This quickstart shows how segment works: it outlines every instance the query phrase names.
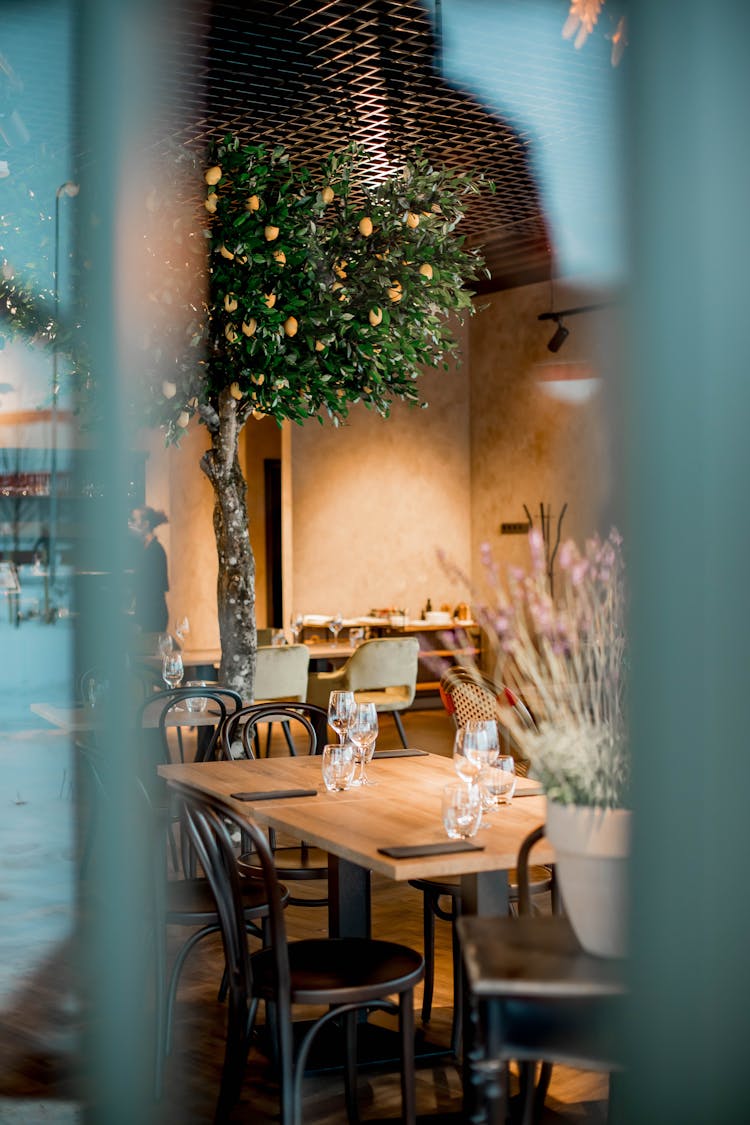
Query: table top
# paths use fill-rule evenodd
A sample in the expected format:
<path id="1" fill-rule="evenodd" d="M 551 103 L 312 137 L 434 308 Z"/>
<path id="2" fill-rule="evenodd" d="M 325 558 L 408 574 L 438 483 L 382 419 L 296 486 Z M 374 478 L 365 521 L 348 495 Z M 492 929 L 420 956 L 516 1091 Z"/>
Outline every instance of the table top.
<path id="1" fill-rule="evenodd" d="M 72 733 L 93 730 L 96 726 L 97 710 L 87 707 L 60 706 L 49 703 L 31 703 L 29 710 L 53 725 Z M 215 726 L 220 715 L 208 709 L 202 712 L 189 711 L 185 708 L 175 707 L 167 715 L 166 727 L 191 726 Z M 154 716 L 145 718 L 143 725 L 155 729 L 158 725 L 158 708 L 154 708 Z M 158 696 L 154 696 L 154 700 L 158 702 Z"/>
<path id="2" fill-rule="evenodd" d="M 451 758 L 432 754 L 423 756 L 376 759 L 367 766 L 368 775 L 376 784 L 333 793 L 326 791 L 322 781 L 320 757 L 282 757 L 250 761 L 218 762 L 159 766 L 159 773 L 169 781 L 227 800 L 240 816 L 251 816 L 254 821 L 305 840 L 338 857 L 398 881 L 450 874 L 457 875 L 514 868 L 523 839 L 546 819 L 546 802 L 536 782 L 520 777 L 514 802 L 492 813 L 473 842 L 484 850 L 395 859 L 379 854 L 378 847 L 446 842 L 441 816 L 442 788 L 457 779 Z M 293 799 L 267 799 L 254 803 L 232 801 L 233 792 L 315 787 L 317 796 Z M 555 853 L 546 838 L 534 848 L 534 863 L 553 862 Z"/>

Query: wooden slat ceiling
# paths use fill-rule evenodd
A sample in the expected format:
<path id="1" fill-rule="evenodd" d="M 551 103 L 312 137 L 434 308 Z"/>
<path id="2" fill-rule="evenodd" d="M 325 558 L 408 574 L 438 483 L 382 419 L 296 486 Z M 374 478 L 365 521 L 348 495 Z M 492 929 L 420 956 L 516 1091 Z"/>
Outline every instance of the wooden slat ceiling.
<path id="1" fill-rule="evenodd" d="M 215 0 L 206 11 L 196 4 L 192 18 L 182 18 L 176 30 L 180 83 L 174 90 L 174 114 L 186 122 L 179 139 L 198 145 L 232 130 L 249 142 L 284 143 L 298 162 L 311 164 L 354 139 L 369 153 L 373 177 L 385 176 L 398 167 L 404 154 L 419 146 L 432 161 L 461 171 L 484 172 L 498 186 L 495 195 L 486 192 L 471 202 L 459 229 L 470 245 L 480 245 L 493 278 L 481 286 L 486 292 L 549 277 L 550 268 L 548 230 L 529 162 L 528 141 L 472 95 L 449 84 L 440 73 L 439 42 L 425 9 L 417 0 L 300 0 L 290 3 L 267 0 L 246 5 L 235 0 Z"/>

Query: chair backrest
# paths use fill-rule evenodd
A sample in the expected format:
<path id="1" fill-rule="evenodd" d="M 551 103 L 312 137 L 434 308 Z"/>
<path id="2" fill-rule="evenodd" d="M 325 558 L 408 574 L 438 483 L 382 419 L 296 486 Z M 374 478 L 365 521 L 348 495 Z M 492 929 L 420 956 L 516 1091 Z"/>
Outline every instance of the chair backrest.
<path id="1" fill-rule="evenodd" d="M 509 712 L 512 712 L 518 725 L 531 729 L 535 725 L 531 714 L 517 695 L 503 684 L 497 684 L 474 669 L 466 669 L 459 666 L 449 669 L 440 680 L 440 694 L 447 711 L 452 715 L 459 728 L 471 721 L 495 720 L 505 751 L 511 753 L 516 760 L 518 772 L 525 774 L 528 769 L 528 761 L 508 725 Z"/>
<path id="2" fill-rule="evenodd" d="M 416 637 L 374 638 L 362 643 L 350 657 L 343 671 L 344 686 L 351 691 L 372 691 L 391 689 L 403 695 L 404 706 L 410 706 L 415 696 L 418 665 L 419 643 Z"/>
<path id="3" fill-rule="evenodd" d="M 294 700 L 302 702 L 306 699 L 309 662 L 310 657 L 309 648 L 305 645 L 258 646 L 256 657 L 255 688 L 254 693 L 256 702 L 271 700 Z"/>
<path id="4" fill-rule="evenodd" d="M 311 755 L 322 752 L 327 732 L 327 712 L 315 705 L 304 703 L 280 703 L 268 702 L 248 706 L 240 709 L 227 718 L 222 728 L 217 750 L 223 758 L 255 757 L 254 747 L 257 724 L 279 722 L 288 724 L 290 728 L 290 752 L 296 756 L 300 737 L 302 741 L 301 751 Z"/>
<path id="5" fill-rule="evenodd" d="M 230 833 L 235 827 L 249 841 L 260 865 L 269 907 L 268 926 L 268 947 L 275 964 L 276 1001 L 280 1026 L 291 1030 L 291 980 L 282 894 L 270 848 L 264 832 L 250 820 L 238 818 L 231 806 L 217 798 L 197 794 L 186 786 L 177 786 L 182 801 L 188 833 L 199 862 L 214 894 L 223 940 L 231 1003 L 236 1011 L 247 1008 L 252 982 L 252 965 L 248 950 L 240 880 L 235 852 Z"/>
<path id="6" fill-rule="evenodd" d="M 170 760 L 167 732 L 167 721 L 171 711 L 191 699 L 207 700 L 207 709 L 215 714 L 216 721 L 210 743 L 202 749 L 204 761 L 212 756 L 226 718 L 242 706 L 242 700 L 239 694 L 231 689 L 217 685 L 198 688 L 178 688 L 157 693 L 147 699 L 138 709 L 137 726 L 142 729 L 144 737 L 143 744 L 146 755 L 152 759 L 151 764 L 168 764 Z"/>

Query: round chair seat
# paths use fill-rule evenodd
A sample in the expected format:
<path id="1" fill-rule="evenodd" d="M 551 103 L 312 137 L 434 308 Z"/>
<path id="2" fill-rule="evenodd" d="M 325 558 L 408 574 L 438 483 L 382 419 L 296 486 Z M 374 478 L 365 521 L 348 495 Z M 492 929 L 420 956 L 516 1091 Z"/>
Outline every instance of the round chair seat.
<path id="1" fill-rule="evenodd" d="M 425 962 L 419 953 L 400 944 L 373 939 L 350 938 L 306 939 L 289 943 L 288 950 L 291 975 L 291 999 L 293 1003 L 318 1004 L 337 1004 L 356 1003 L 380 999 L 384 985 L 393 986 L 388 990 L 396 993 L 411 989 L 423 978 Z M 253 991 L 264 998 L 273 998 L 276 992 L 274 949 L 263 949 L 252 954 Z"/>
<path id="2" fill-rule="evenodd" d="M 168 923 L 179 917 L 179 925 L 200 924 L 216 917 L 217 911 L 215 900 L 210 885 L 206 879 L 179 879 L 169 881 L 167 885 L 166 900 L 166 914 Z M 246 917 L 261 917 L 268 913 L 268 899 L 263 883 L 254 879 L 242 879 L 242 895 L 243 911 Z M 282 903 L 286 905 L 289 895 L 287 887 L 281 887 Z"/>
<path id="3" fill-rule="evenodd" d="M 328 855 L 321 848 L 296 846 L 287 847 L 281 846 L 273 852 L 275 866 L 281 878 L 301 880 L 326 879 L 328 874 Z M 238 868 L 245 877 L 262 878 L 262 869 L 254 853 L 245 853 L 239 857 Z"/>

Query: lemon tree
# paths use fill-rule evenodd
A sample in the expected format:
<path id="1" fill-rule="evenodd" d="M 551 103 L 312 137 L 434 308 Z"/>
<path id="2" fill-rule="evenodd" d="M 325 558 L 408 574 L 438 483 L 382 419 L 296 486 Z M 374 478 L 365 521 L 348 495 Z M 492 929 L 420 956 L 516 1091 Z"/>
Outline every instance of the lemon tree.
<path id="1" fill-rule="evenodd" d="M 470 196 L 484 187 L 474 176 L 434 167 L 418 152 L 391 177 L 371 182 L 364 153 L 354 146 L 330 156 L 314 170 L 295 167 L 284 147 L 246 146 L 229 136 L 211 148 L 203 174 L 208 256 L 208 305 L 188 326 L 189 346 L 172 379 L 155 387 L 149 409 L 153 420 L 164 426 L 168 440 L 177 441 L 194 419 L 208 428 L 212 442 L 201 463 L 215 491 L 214 525 L 219 559 L 218 603 L 222 650 L 221 679 L 251 698 L 254 672 L 255 634 L 254 562 L 248 533 L 245 484 L 238 458 L 238 436 L 250 416 L 302 423 L 312 418 L 340 425 L 355 402 L 386 416 L 394 399 L 419 404 L 420 372 L 441 365 L 457 347 L 448 316 L 473 312 L 470 286 L 484 268 L 478 252 L 467 250 L 456 230 Z"/>

